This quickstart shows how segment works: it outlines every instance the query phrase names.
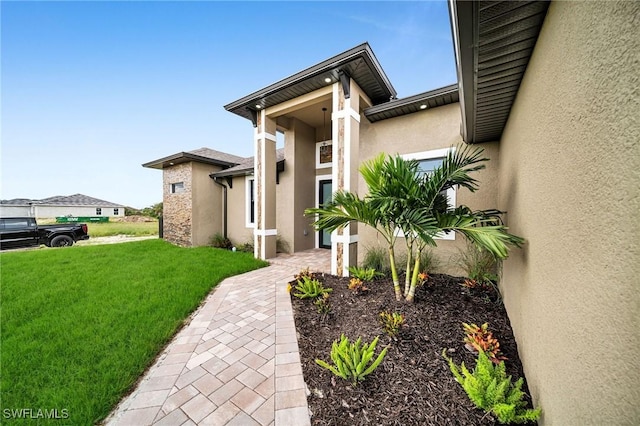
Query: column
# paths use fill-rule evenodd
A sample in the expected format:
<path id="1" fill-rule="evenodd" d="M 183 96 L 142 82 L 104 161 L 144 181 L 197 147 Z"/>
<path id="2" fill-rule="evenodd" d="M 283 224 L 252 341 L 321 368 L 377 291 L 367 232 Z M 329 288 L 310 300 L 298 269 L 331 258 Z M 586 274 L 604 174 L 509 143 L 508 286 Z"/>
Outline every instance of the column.
<path id="1" fill-rule="evenodd" d="M 340 81 L 334 83 L 333 90 L 332 132 L 333 138 L 333 163 L 332 176 L 334 191 L 341 190 L 357 192 L 358 178 L 359 138 L 359 125 L 360 121 L 359 108 L 359 88 L 348 76 L 342 75 Z M 357 265 L 357 223 L 354 222 L 342 229 L 334 232 L 331 239 L 331 273 L 340 276 L 349 276 L 348 267 Z"/>
<path id="2" fill-rule="evenodd" d="M 266 110 L 258 111 L 255 133 L 254 168 L 255 190 L 255 211 L 254 246 L 254 256 L 265 260 L 276 256 L 276 164 L 276 121 L 266 116 Z"/>

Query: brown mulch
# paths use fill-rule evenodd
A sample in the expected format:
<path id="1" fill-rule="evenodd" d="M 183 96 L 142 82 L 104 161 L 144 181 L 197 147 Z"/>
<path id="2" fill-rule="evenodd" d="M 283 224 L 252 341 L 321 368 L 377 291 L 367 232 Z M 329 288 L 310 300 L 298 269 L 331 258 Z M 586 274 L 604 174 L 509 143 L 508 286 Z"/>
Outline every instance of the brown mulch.
<path id="1" fill-rule="evenodd" d="M 444 348 L 458 365 L 463 361 L 471 370 L 475 365 L 475 356 L 464 348 L 462 322 L 481 324 L 487 321 L 506 358 L 507 375 L 513 375 L 513 380 L 524 376 L 509 320 L 502 304 L 491 294 L 479 289 L 464 289 L 460 284 L 464 279 L 435 273 L 416 293 L 416 303 L 396 302 L 392 282 L 388 279 L 377 280 L 368 284 L 369 292 L 355 296 L 347 287 L 349 279 L 327 275 L 319 277 L 325 286 L 333 289 L 330 298 L 333 313 L 323 319 L 311 301 L 292 297 L 292 301 L 304 376 L 310 394 L 308 398 L 312 425 L 492 425 L 497 423 L 492 416 L 473 406 L 463 389 L 456 381 L 441 354 Z M 380 335 L 376 356 L 385 345 L 389 347 L 387 355 L 378 369 L 355 387 L 316 364 L 314 360 L 319 358 L 331 363 L 330 350 L 332 342 L 339 339 L 342 332 L 353 342 L 360 336 L 367 344 Z M 383 333 L 379 320 L 379 313 L 385 310 L 405 314 L 405 325 L 395 339 Z M 404 288 L 404 276 L 400 282 Z M 524 391 L 528 393 L 525 382 Z"/>

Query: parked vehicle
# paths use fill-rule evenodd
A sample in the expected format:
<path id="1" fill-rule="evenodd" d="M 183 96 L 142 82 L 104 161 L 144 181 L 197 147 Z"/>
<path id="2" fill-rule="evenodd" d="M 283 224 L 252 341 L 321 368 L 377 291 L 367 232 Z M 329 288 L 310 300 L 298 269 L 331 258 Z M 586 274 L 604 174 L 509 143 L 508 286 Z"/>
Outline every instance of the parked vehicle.
<path id="1" fill-rule="evenodd" d="M 74 223 L 55 225 L 38 225 L 35 218 L 27 217 L 12 217 L 10 218 L 0 218 L 0 250 L 23 247 L 36 247 L 42 244 L 51 247 L 65 247 L 72 246 L 76 241 L 89 239 L 87 224 Z"/>

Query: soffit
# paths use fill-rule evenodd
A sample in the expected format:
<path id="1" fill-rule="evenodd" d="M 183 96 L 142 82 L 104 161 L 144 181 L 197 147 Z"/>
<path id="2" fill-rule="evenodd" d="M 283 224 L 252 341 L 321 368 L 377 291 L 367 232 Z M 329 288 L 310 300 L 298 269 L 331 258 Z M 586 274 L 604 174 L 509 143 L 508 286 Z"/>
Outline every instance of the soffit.
<path id="1" fill-rule="evenodd" d="M 450 0 L 449 4 L 456 55 L 463 121 L 462 131 L 463 139 L 469 143 L 476 143 L 497 140 L 501 137 L 527 65 L 532 53 L 549 4 L 545 1 L 477 1 L 473 2 Z"/>
<path id="2" fill-rule="evenodd" d="M 403 115 L 414 113 L 419 111 L 433 108 L 457 102 L 459 101 L 458 86 L 455 84 L 449 86 L 415 95 L 407 98 L 393 100 L 383 104 L 370 107 L 364 110 L 364 114 L 370 122 L 374 122 Z"/>
<path id="3" fill-rule="evenodd" d="M 358 46 L 255 92 L 226 105 L 225 109 L 251 121 L 253 113 L 260 109 L 264 109 L 301 96 L 332 84 L 339 80 L 339 73 L 344 72 L 354 80 L 363 91 L 371 100 L 374 105 L 388 101 L 396 96 L 396 92 L 373 53 L 368 43 L 364 43 Z M 328 78 L 332 81 L 328 83 L 324 80 Z"/>

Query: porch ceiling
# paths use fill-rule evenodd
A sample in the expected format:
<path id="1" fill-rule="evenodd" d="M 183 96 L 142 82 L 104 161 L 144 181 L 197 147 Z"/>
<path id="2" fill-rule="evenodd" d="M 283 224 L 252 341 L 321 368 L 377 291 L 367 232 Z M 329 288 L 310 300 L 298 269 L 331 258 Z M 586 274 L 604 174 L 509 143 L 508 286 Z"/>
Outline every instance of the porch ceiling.
<path id="1" fill-rule="evenodd" d="M 449 0 L 449 6 L 455 49 L 463 121 L 462 126 L 462 136 L 466 143 L 476 143 L 499 140 L 506 123 L 547 11 L 549 3 L 545 1 L 469 1 Z"/>
<path id="2" fill-rule="evenodd" d="M 225 105 L 225 109 L 247 119 L 252 120 L 252 114 L 258 110 L 267 108 L 304 95 L 334 83 L 339 79 L 338 72 L 346 72 L 360 87 L 375 105 L 388 101 L 396 96 L 396 92 L 373 53 L 368 43 L 364 43 L 351 49 L 244 97 Z M 329 78 L 329 82 L 324 80 Z"/>

